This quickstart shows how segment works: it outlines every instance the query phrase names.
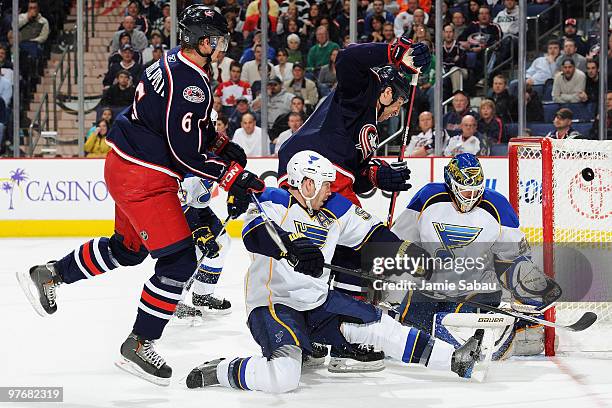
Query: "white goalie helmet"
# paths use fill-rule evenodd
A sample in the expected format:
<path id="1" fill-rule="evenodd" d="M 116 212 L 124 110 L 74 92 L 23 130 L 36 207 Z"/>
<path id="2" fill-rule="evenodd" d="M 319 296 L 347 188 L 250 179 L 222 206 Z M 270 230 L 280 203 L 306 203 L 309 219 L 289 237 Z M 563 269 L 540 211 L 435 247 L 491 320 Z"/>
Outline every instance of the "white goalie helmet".
<path id="1" fill-rule="evenodd" d="M 287 167 L 287 181 L 290 186 L 297 188 L 311 210 L 310 201 L 318 194 L 324 182 L 328 181 L 333 182 L 336 178 L 336 171 L 331 162 L 320 154 L 314 151 L 308 150 L 296 153 L 289 161 Z M 315 192 L 311 197 L 307 197 L 302 190 L 302 183 L 305 177 L 313 180 L 315 184 Z"/>

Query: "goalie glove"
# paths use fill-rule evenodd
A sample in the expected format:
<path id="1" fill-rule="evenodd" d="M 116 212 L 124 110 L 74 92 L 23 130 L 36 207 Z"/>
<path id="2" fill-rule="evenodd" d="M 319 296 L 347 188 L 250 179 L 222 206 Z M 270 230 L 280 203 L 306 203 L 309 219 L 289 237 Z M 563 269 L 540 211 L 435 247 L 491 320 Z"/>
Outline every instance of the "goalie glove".
<path id="1" fill-rule="evenodd" d="M 389 44 L 388 49 L 390 63 L 392 64 L 401 71 L 406 74 L 414 74 L 423 72 L 429 69 L 429 66 L 431 62 L 431 55 L 429 49 L 425 43 L 415 43 L 406 35 L 402 35 Z"/>
<path id="2" fill-rule="evenodd" d="M 411 184 L 407 183 L 410 178 L 410 171 L 407 167 L 406 161 L 388 163 L 385 161 L 377 159 L 371 159 L 366 168 L 363 172 L 374 186 L 384 191 L 394 192 L 399 191 L 406 191 L 411 188 Z"/>
<path id="3" fill-rule="evenodd" d="M 215 236 L 212 232 L 209 226 L 203 226 L 194 230 L 192 233 L 193 238 L 196 244 L 202 253 L 204 257 L 211 258 L 215 258 L 219 255 L 220 247 L 216 241 Z"/>
<path id="4" fill-rule="evenodd" d="M 320 248 L 316 245 L 302 233 L 290 233 L 283 230 L 275 225 L 283 243 L 287 249 L 287 253 L 281 253 L 281 258 L 286 258 L 289 263 L 296 271 L 313 277 L 318 278 L 323 275 L 324 258 Z"/>

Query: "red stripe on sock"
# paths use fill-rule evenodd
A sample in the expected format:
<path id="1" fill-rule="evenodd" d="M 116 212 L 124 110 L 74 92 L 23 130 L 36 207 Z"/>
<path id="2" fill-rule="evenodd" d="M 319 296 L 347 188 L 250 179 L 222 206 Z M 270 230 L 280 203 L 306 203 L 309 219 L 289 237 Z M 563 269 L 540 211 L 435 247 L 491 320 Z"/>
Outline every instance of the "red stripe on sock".
<path id="1" fill-rule="evenodd" d="M 98 268 L 93 261 L 91 255 L 90 245 L 92 245 L 94 241 L 90 241 L 88 242 L 82 246 L 83 252 L 83 258 L 85 263 L 87 267 L 94 275 L 98 275 L 103 273 L 103 271 Z"/>
<path id="2" fill-rule="evenodd" d="M 141 295 L 142 299 L 151 304 L 162 309 L 172 313 L 176 310 L 177 304 L 166 302 L 155 298 L 148 293 L 144 290 L 143 291 Z"/>

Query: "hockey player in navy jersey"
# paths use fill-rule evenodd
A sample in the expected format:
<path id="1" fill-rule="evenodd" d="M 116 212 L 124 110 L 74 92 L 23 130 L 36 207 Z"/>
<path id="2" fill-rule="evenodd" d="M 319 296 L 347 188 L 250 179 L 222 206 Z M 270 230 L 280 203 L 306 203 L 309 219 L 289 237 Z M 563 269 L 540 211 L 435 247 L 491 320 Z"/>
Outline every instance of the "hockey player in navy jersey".
<path id="1" fill-rule="evenodd" d="M 524 234 L 519 228 L 519 221 L 515 212 L 506 198 L 494 190 L 485 187 L 485 179 L 481 165 L 477 157 L 467 152 L 452 158 L 444 170 L 445 183 L 431 183 L 420 189 L 390 229 L 401 238 L 416 243 L 437 259 L 453 262 L 437 264 L 427 282 L 434 283 L 450 282 L 455 284 L 455 290 L 445 292 L 449 295 L 498 307 L 500 303 L 503 287 L 509 291 L 517 308 L 521 311 L 538 315 L 560 297 L 562 291 L 555 282 L 540 271 L 531 260 L 531 251 Z M 400 321 L 431 333 L 435 314 L 438 320 L 446 313 L 460 312 L 473 313 L 479 312 L 475 307 L 462 303 L 445 302 L 416 291 L 409 291 L 398 308 L 389 312 Z M 526 355 L 537 354 L 543 352 L 543 326 L 528 327 L 521 321 L 514 326 L 520 334 L 513 342 L 514 332 L 510 326 L 496 344 L 494 359 L 500 359 L 511 355 L 514 344 L 516 354 Z M 454 344 L 459 345 L 447 329 L 437 324 L 436 335 Z"/>
<path id="2" fill-rule="evenodd" d="M 245 279 L 245 293 L 249 328 L 263 355 L 206 362 L 192 370 L 186 381 L 189 389 L 219 384 L 231 388 L 279 393 L 291 391 L 298 387 L 302 368 L 302 355 L 311 353 L 311 341 L 335 345 L 347 343 L 370 344 L 383 350 L 387 356 L 408 364 L 419 364 L 435 370 L 450 371 L 469 379 L 480 356 L 480 332 L 458 349 L 419 330 L 402 325 L 376 307 L 329 288 L 329 271 L 323 264 L 330 261 L 338 244 L 357 248 L 369 242 L 383 242 L 392 247 L 420 252 L 414 245 L 403 242 L 374 217 L 342 196 L 331 192 L 331 185 L 335 179 L 336 170 L 330 161 L 314 151 L 304 151 L 296 154 L 288 163 L 288 190 L 269 188 L 258 198 L 265 216 L 272 221 L 287 251 L 282 251 L 271 236 L 257 206 L 253 204 L 247 212 L 243 234 L 244 243 L 253 260 Z"/>
<path id="3" fill-rule="evenodd" d="M 235 217 L 245 210 L 246 199 L 251 191 L 263 191 L 264 183 L 253 174 L 242 169 L 246 158 L 241 148 L 216 133 L 210 119 L 212 100 L 208 70 L 208 63 L 215 58 L 217 53 L 226 50 L 229 38 L 226 19 L 222 15 L 207 7 L 195 5 L 184 10 L 179 21 L 180 46 L 165 53 L 161 59 L 146 70 L 137 85 L 133 105 L 118 115 L 106 141 L 112 148 L 105 162 L 105 180 L 109 191 L 115 202 L 115 233 L 109 238 L 99 238 L 89 241 L 59 260 L 32 267 L 29 271 L 18 275 L 21 285 L 37 312 L 43 316 L 57 312 L 56 289 L 60 283 L 68 284 L 97 276 L 121 266 L 139 265 L 149 254 L 156 260 L 155 272 L 144 285 L 133 330 L 119 349 L 123 359 L 117 366 L 131 373 L 159 385 L 169 385 L 172 369 L 155 350 L 154 341 L 159 339 L 179 300 L 185 283 L 196 268 L 194 242 L 178 198 L 178 182 L 187 172 L 217 181 L 229 193 L 228 210 Z"/>

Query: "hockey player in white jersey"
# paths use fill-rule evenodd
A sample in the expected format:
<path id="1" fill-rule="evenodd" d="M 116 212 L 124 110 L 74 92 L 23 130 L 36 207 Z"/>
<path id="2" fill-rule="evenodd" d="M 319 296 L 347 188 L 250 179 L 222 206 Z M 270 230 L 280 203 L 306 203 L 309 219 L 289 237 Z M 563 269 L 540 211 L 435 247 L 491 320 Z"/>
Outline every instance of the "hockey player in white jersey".
<path id="1" fill-rule="evenodd" d="M 188 223 L 199 253 L 198 257 L 201 261 L 193 278 L 191 299 L 193 307 L 186 302 L 179 302 L 174 315 L 180 319 L 209 314 L 223 315 L 231 313 L 231 304 L 227 299 L 214 297 L 214 291 L 223 270 L 225 260 L 231 245 L 231 240 L 229 236 L 223 229 L 222 223 L 210 207 L 214 185 L 213 181 L 188 174 L 180 184 L 179 197 Z"/>
<path id="2" fill-rule="evenodd" d="M 342 196 L 331 192 L 330 185 L 335 179 L 336 171 L 329 160 L 314 151 L 303 151 L 295 154 L 288 164 L 289 191 L 268 187 L 259 199 L 266 217 L 272 221 L 286 249 L 282 251 L 272 238 L 256 205 L 252 204 L 247 212 L 243 236 L 245 246 L 252 254 L 252 263 L 245 278 L 245 286 L 248 326 L 256 342 L 260 345 L 263 356 L 213 360 L 194 368 L 186 379 L 189 388 L 217 385 L 246 390 L 258 390 L 275 393 L 287 392 L 298 388 L 302 366 L 302 353 L 311 353 L 311 341 L 334 345 L 349 343 L 369 344 L 384 351 L 387 356 L 408 364 L 420 364 L 432 369 L 455 372 L 461 377 L 470 377 L 480 355 L 481 332 L 458 349 L 417 329 L 402 325 L 376 307 L 329 288 L 330 271 L 323 265 L 332 259 L 336 245 L 358 248 L 368 242 L 386 242 L 406 249 L 407 253 L 423 253 L 414 245 L 407 246 L 375 218 Z"/>
<path id="3" fill-rule="evenodd" d="M 452 158 L 444 170 L 445 183 L 429 183 L 416 194 L 391 228 L 400 238 L 416 243 L 428 251 L 435 260 L 446 261 L 437 263 L 427 282 L 433 284 L 442 284 L 450 290 L 440 290 L 446 295 L 463 298 L 497 307 L 500 303 L 503 287 L 509 291 L 515 306 L 520 306 L 522 312 L 530 312 L 538 315 L 560 297 L 561 291 L 558 285 L 539 270 L 531 260 L 531 251 L 524 234 L 519 228 L 518 217 L 506 198 L 496 191 L 486 188 L 483 170 L 475 155 L 464 153 Z M 477 309 L 463 303 L 446 302 L 416 291 L 408 291 L 399 307 L 393 311 L 400 322 L 431 332 L 435 314 L 440 320 L 444 313 L 477 312 Z M 515 354 L 540 354 L 543 349 L 543 327 L 526 327 L 522 321 L 516 324 Z M 514 331 L 509 328 L 502 335 L 492 359 L 507 357 L 512 351 Z M 436 325 L 436 335 L 452 343 L 452 337 L 444 328 Z"/>

